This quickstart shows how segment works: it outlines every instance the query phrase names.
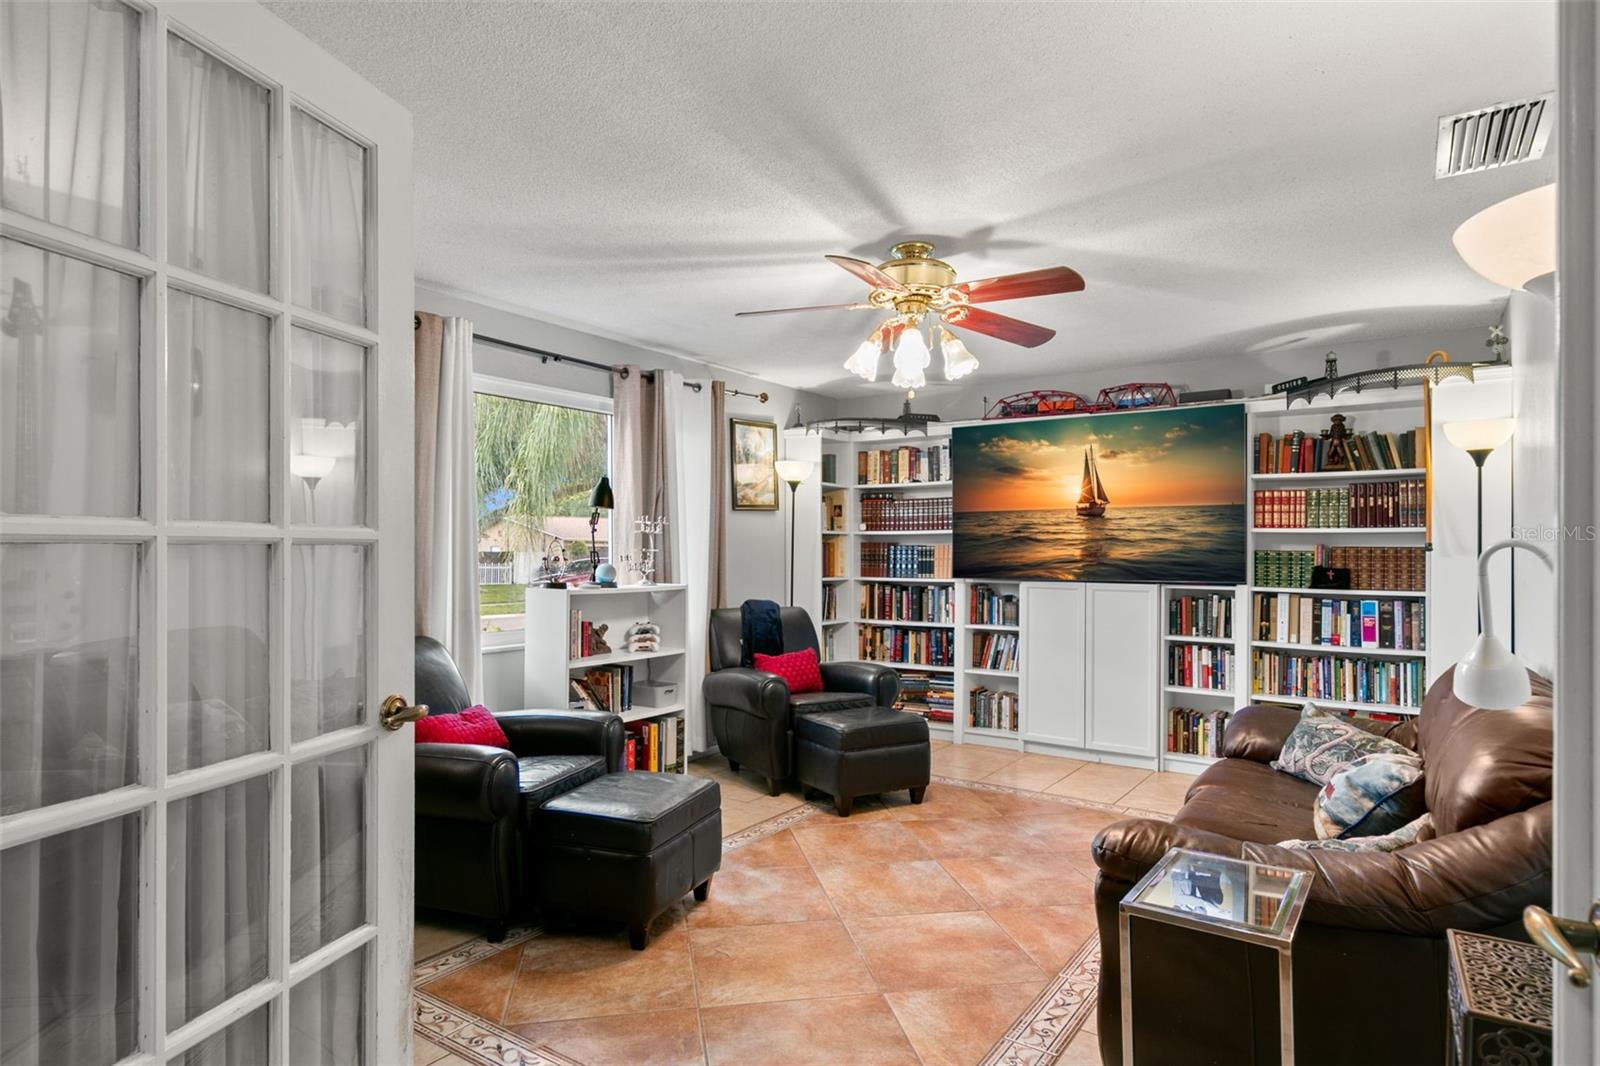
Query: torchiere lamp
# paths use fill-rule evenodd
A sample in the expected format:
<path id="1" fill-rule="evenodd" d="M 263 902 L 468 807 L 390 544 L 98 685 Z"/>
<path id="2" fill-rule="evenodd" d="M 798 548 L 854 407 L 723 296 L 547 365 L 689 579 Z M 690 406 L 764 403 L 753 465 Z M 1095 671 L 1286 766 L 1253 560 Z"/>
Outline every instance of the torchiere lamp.
<path id="1" fill-rule="evenodd" d="M 1477 531 L 1476 548 L 1479 555 L 1483 555 L 1483 470 L 1486 461 L 1495 449 L 1509 440 L 1514 431 L 1515 421 L 1512 417 L 1444 423 L 1442 429 L 1451 444 L 1464 451 L 1471 457 L 1476 467 L 1477 495 Z M 1485 620 L 1480 613 L 1479 624 L 1481 630 Z"/>
<path id="2" fill-rule="evenodd" d="M 1457 663 L 1453 686 L 1455 696 L 1468 705 L 1491 710 L 1510 710 L 1522 706 L 1532 696 L 1528 668 L 1521 659 L 1495 636 L 1488 576 L 1488 560 L 1496 553 L 1504 550 L 1519 549 L 1531 552 L 1553 569 L 1551 557 L 1545 549 L 1526 540 L 1508 539 L 1496 543 L 1478 556 L 1478 599 L 1482 631 L 1466 656 Z"/>
<path id="3" fill-rule="evenodd" d="M 777 461 L 774 465 L 777 475 L 788 484 L 791 490 L 791 533 L 789 547 L 789 605 L 794 606 L 794 588 L 796 520 L 797 516 L 796 500 L 798 487 L 810 474 L 814 465 L 811 461 L 786 459 Z"/>
<path id="4" fill-rule="evenodd" d="M 591 506 L 592 510 L 589 522 L 591 547 L 589 556 L 591 579 L 594 583 L 603 587 L 613 587 L 616 583 L 615 569 L 609 563 L 601 565 L 597 544 L 597 531 L 601 510 L 611 511 L 615 505 L 613 492 L 608 477 L 603 475 L 594 487 L 591 497 Z"/>

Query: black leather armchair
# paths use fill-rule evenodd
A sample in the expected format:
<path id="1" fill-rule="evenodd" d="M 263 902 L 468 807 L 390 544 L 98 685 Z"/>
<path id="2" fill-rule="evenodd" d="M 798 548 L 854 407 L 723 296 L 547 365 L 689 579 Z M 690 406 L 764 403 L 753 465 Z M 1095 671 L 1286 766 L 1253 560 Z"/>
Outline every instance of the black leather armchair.
<path id="1" fill-rule="evenodd" d="M 710 614 L 710 647 L 711 669 L 702 686 L 712 731 L 720 750 L 735 771 L 744 766 L 766 777 L 770 794 L 777 795 L 781 782 L 793 773 L 793 716 L 857 706 L 892 706 L 898 694 L 899 677 L 893 668 L 870 663 L 821 663 L 825 691 L 792 695 L 783 679 L 771 673 L 741 667 L 741 613 L 738 608 L 714 609 Z M 818 648 L 817 633 L 805 609 L 784 606 L 780 611 L 784 652 Z"/>
<path id="2" fill-rule="evenodd" d="M 533 819 L 539 806 L 552 797 L 622 767 L 624 730 L 618 716 L 594 712 L 522 710 L 493 713 L 510 742 L 510 749 L 478 745 L 419 743 L 415 748 L 416 864 L 416 905 L 486 918 L 490 940 L 502 939 L 510 919 L 527 910 L 530 900 Z M 415 642 L 416 697 L 434 715 L 458 713 L 471 704 L 464 682 L 445 648 L 433 638 L 418 636 Z"/>

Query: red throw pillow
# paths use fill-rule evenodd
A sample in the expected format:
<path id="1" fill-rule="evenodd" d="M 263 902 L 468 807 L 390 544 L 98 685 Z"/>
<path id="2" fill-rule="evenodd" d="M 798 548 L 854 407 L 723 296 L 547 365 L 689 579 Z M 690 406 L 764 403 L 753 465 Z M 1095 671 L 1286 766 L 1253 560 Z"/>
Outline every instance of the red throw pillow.
<path id="1" fill-rule="evenodd" d="M 504 748 L 509 748 L 508 738 L 492 714 L 481 706 L 474 706 L 455 714 L 430 715 L 415 722 L 414 740 L 418 743 L 478 744 Z"/>
<path id="2" fill-rule="evenodd" d="M 791 695 L 818 691 L 822 691 L 824 687 L 820 671 L 820 666 L 816 649 L 808 649 L 777 655 L 766 655 L 758 653 L 754 655 L 754 669 L 778 674 L 786 681 Z"/>

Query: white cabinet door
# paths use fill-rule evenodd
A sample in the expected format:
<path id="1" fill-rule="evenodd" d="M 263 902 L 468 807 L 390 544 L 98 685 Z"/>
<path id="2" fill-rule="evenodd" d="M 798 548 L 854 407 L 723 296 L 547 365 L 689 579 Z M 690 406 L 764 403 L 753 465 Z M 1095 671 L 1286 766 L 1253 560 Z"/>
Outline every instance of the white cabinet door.
<path id="1" fill-rule="evenodd" d="M 1087 638 L 1086 689 L 1086 746 L 1094 750 L 1153 757 L 1157 749 L 1156 739 L 1158 684 L 1156 657 L 1150 652 L 1159 642 L 1158 618 L 1159 586 L 1095 584 L 1087 587 L 1087 616 L 1091 623 Z"/>
<path id="2" fill-rule="evenodd" d="M 1024 635 L 1021 712 L 1026 740 L 1079 747 L 1085 745 L 1085 611 L 1088 586 L 1076 584 L 1031 584 L 1021 586 L 1022 631 Z"/>

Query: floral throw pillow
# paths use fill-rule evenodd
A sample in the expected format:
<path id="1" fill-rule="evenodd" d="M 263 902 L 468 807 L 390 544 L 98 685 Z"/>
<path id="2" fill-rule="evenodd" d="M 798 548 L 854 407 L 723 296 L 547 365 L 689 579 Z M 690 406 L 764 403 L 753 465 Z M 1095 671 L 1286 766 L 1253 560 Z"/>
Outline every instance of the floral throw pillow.
<path id="1" fill-rule="evenodd" d="M 1339 772 L 1363 756 L 1376 753 L 1413 754 L 1404 745 L 1366 731 L 1340 716 L 1332 714 L 1308 702 L 1299 722 L 1286 740 L 1278 758 L 1271 763 L 1272 768 L 1320 786 L 1325 785 Z"/>
<path id="2" fill-rule="evenodd" d="M 1321 840 L 1385 835 L 1412 822 L 1426 811 L 1422 760 L 1416 755 L 1383 752 L 1364 756 L 1336 774 L 1324 785 L 1315 802 L 1313 820 L 1317 835 Z"/>
<path id="3" fill-rule="evenodd" d="M 1394 852 L 1410 845 L 1432 839 L 1435 835 L 1431 813 L 1425 813 L 1410 823 L 1389 834 L 1341 839 L 1294 840 L 1281 841 L 1277 846 L 1291 850 L 1332 850 L 1359 853 L 1364 852 L 1379 853 Z"/>

